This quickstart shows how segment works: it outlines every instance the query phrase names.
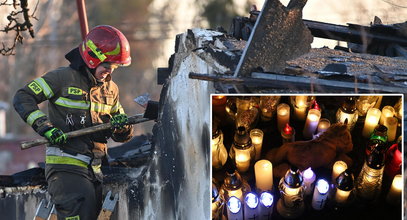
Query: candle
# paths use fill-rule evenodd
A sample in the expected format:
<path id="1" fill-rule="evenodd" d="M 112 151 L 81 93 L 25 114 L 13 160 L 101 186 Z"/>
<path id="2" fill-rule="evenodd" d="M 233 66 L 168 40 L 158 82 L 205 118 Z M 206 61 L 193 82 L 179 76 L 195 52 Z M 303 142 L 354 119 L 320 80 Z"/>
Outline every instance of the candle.
<path id="1" fill-rule="evenodd" d="M 334 183 L 336 179 L 341 173 L 347 169 L 347 164 L 343 161 L 336 161 L 333 166 L 332 177 L 332 182 Z"/>
<path id="2" fill-rule="evenodd" d="M 342 204 L 346 203 L 347 200 L 349 196 L 351 191 L 345 191 L 337 188 L 336 190 L 335 197 L 335 201 L 340 204 Z"/>
<path id="3" fill-rule="evenodd" d="M 256 161 L 260 159 L 262 147 L 263 138 L 264 134 L 262 130 L 260 129 L 252 129 L 250 132 L 250 137 L 255 148 L 255 159 Z"/>
<path id="4" fill-rule="evenodd" d="M 307 96 L 297 96 L 295 97 L 294 114 L 295 118 L 299 120 L 305 120 L 306 116 L 307 104 Z"/>
<path id="5" fill-rule="evenodd" d="M 295 140 L 295 129 L 292 127 L 287 123 L 285 127 L 281 132 L 282 140 L 283 144 L 285 143 L 294 142 Z"/>
<path id="6" fill-rule="evenodd" d="M 308 113 L 308 114 L 304 128 L 303 133 L 304 138 L 311 139 L 316 130 L 318 126 L 319 120 L 321 116 L 321 112 L 319 110 L 315 109 L 310 109 Z"/>
<path id="7" fill-rule="evenodd" d="M 321 179 L 317 181 L 314 192 L 312 200 L 312 207 L 316 210 L 322 210 L 326 203 L 327 198 L 329 189 L 329 185 L 327 181 L 323 179 Z"/>
<path id="8" fill-rule="evenodd" d="M 282 103 L 277 106 L 277 121 L 278 129 L 281 133 L 281 131 L 289 121 L 290 115 L 290 106 L 284 103 Z"/>
<path id="9" fill-rule="evenodd" d="M 227 202 L 227 213 L 228 219 L 239 220 L 243 220 L 243 214 L 241 201 L 238 198 L 234 197 L 230 197 L 228 201 Z"/>
<path id="10" fill-rule="evenodd" d="M 386 201 L 389 203 L 394 204 L 400 204 L 401 202 L 401 194 L 403 187 L 403 179 L 401 174 L 399 174 L 395 176 L 392 182 L 391 188 L 390 189 L 386 197 Z"/>
<path id="11" fill-rule="evenodd" d="M 259 203 L 259 200 L 256 194 L 252 193 L 248 193 L 245 198 L 244 213 L 244 219 L 255 219 L 259 217 L 259 211 L 258 207 Z"/>
<path id="12" fill-rule="evenodd" d="M 381 115 L 381 111 L 379 109 L 375 108 L 372 108 L 368 110 L 364 124 L 363 130 L 362 133 L 363 137 L 368 138 L 369 138 L 374 129 L 377 125 L 379 121 Z"/>
<path id="13" fill-rule="evenodd" d="M 384 124 L 385 118 L 389 117 L 393 117 L 395 115 L 395 111 L 393 107 L 391 106 L 385 106 L 382 108 L 380 120 L 380 124 Z"/>
<path id="14" fill-rule="evenodd" d="M 236 157 L 235 159 L 236 163 L 236 167 L 238 171 L 242 173 L 242 172 L 246 172 L 249 168 L 250 164 L 250 152 L 247 150 L 236 150 Z"/>
<path id="15" fill-rule="evenodd" d="M 318 124 L 317 133 L 325 132 L 330 126 L 331 124 L 329 120 L 325 118 L 322 118 L 319 122 Z"/>
<path id="16" fill-rule="evenodd" d="M 254 167 L 255 171 L 256 186 L 258 190 L 264 191 L 268 191 L 272 190 L 273 184 L 273 169 L 272 164 L 270 161 L 266 160 L 258 160 L 260 161 L 256 162 Z"/>
<path id="17" fill-rule="evenodd" d="M 388 142 L 391 142 L 395 140 L 396 138 L 396 134 L 398 123 L 398 119 L 394 117 L 386 117 L 384 120 L 384 126 L 386 126 L 388 128 L 387 133 L 388 138 Z"/>
<path id="18" fill-rule="evenodd" d="M 262 192 L 260 196 L 260 206 L 259 204 L 260 209 L 259 213 L 260 217 L 260 220 L 266 220 L 271 219 L 271 217 L 273 209 L 273 201 L 274 203 L 273 195 L 268 192 Z"/>
<path id="19" fill-rule="evenodd" d="M 303 174 L 303 178 L 305 189 L 305 195 L 310 195 L 314 186 L 314 182 L 316 178 L 316 176 L 314 172 L 312 170 L 310 166 L 309 168 L 305 170 Z"/>

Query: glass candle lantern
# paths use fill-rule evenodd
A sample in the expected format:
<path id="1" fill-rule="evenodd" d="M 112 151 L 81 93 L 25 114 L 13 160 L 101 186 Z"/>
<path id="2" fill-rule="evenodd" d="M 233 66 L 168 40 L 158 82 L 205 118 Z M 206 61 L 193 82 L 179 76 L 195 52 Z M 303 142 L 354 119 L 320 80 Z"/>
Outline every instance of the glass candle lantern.
<path id="1" fill-rule="evenodd" d="M 219 117 L 224 117 L 225 115 L 225 106 L 226 108 L 227 97 L 225 96 L 217 96 L 213 95 L 212 98 L 212 110 L 214 114 L 215 115 Z"/>
<path id="2" fill-rule="evenodd" d="M 251 108 L 251 97 L 249 96 L 238 96 L 236 99 L 236 101 L 237 113 L 248 110 Z"/>
<path id="3" fill-rule="evenodd" d="M 317 109 L 310 109 L 308 113 L 305 125 L 303 130 L 303 134 L 304 138 L 309 139 L 311 139 L 316 130 L 318 126 L 319 120 L 321 116 L 321 111 Z"/>
<path id="4" fill-rule="evenodd" d="M 381 112 L 379 109 L 375 108 L 372 108 L 368 110 L 364 124 L 364 125 L 362 133 L 363 137 L 368 138 L 369 138 L 375 127 L 377 126 L 381 116 Z"/>
<path id="5" fill-rule="evenodd" d="M 244 208 L 244 219 L 255 219 L 259 217 L 259 208 L 258 210 L 259 204 L 259 199 L 257 195 L 253 193 L 249 192 L 250 193 L 247 193 L 245 197 Z"/>
<path id="6" fill-rule="evenodd" d="M 274 198 L 272 194 L 268 192 L 264 192 L 260 194 L 260 201 L 259 208 L 260 208 L 259 212 L 260 220 L 266 220 L 271 219 L 271 217 L 273 209 L 274 202 Z"/>
<path id="7" fill-rule="evenodd" d="M 392 182 L 392 184 L 390 189 L 386 197 L 386 202 L 396 205 L 401 203 L 401 194 L 403 187 L 403 179 L 401 174 L 399 174 L 395 176 Z"/>
<path id="8" fill-rule="evenodd" d="M 233 196 L 229 198 L 226 204 L 227 213 L 228 219 L 239 220 L 243 220 L 243 210 L 242 203 L 240 199 L 234 196 Z"/>
<path id="9" fill-rule="evenodd" d="M 326 203 L 328 195 L 329 187 L 329 185 L 327 181 L 323 179 L 319 179 L 316 184 L 315 187 L 313 196 L 312 201 L 312 208 L 316 210 L 322 210 L 324 207 Z"/>
<path id="10" fill-rule="evenodd" d="M 345 99 L 340 108 L 338 110 L 336 114 L 336 121 L 339 122 L 345 123 L 345 120 L 347 120 L 347 126 L 350 131 L 352 131 L 358 119 L 358 115 L 356 105 L 356 101 L 354 97 L 349 97 Z"/>
<path id="11" fill-rule="evenodd" d="M 241 111 L 237 114 L 235 123 L 237 128 L 242 126 L 246 128 L 247 131 L 253 129 L 256 125 L 258 121 L 258 119 L 259 113 L 258 108 L 254 107 L 247 110 Z"/>
<path id="12" fill-rule="evenodd" d="M 380 124 L 384 124 L 385 118 L 389 117 L 393 117 L 395 115 L 395 111 L 393 107 L 391 106 L 385 106 L 382 108 L 380 120 Z"/>
<path id="13" fill-rule="evenodd" d="M 287 123 L 289 123 L 290 117 L 290 106 L 284 103 L 280 103 L 277 107 L 277 121 L 278 131 L 282 131 Z"/>
<path id="14" fill-rule="evenodd" d="M 254 166 L 256 183 L 256 188 L 260 191 L 271 191 L 273 186 L 273 167 L 271 162 L 267 160 L 260 160 L 256 162 Z"/>
<path id="15" fill-rule="evenodd" d="M 223 167 L 223 166 L 226 162 L 228 155 L 227 156 L 227 151 L 223 143 L 223 135 L 222 130 L 218 129 L 216 125 L 213 125 L 212 130 L 211 151 L 212 149 L 212 167 L 215 169 L 219 169 Z"/>
<path id="16" fill-rule="evenodd" d="M 261 118 L 262 121 L 270 121 L 272 118 L 277 109 L 277 106 L 280 101 L 281 96 L 261 96 L 260 98 L 260 102 L 259 106 L 260 110 Z"/>
<path id="17" fill-rule="evenodd" d="M 388 137 L 387 136 L 387 127 L 383 125 L 378 125 L 374 130 L 367 144 L 366 149 L 366 155 L 368 155 L 375 149 L 379 150 L 379 151 L 383 152 L 388 149 L 386 145 Z"/>
<path id="18" fill-rule="evenodd" d="M 295 96 L 294 99 L 294 115 L 297 120 L 301 120 L 301 121 L 305 120 L 307 113 L 308 101 L 308 97 L 306 96 Z"/>
<path id="19" fill-rule="evenodd" d="M 285 127 L 281 132 L 282 140 L 283 144 L 285 143 L 294 142 L 295 140 L 295 129 L 292 127 L 287 123 Z"/>
<path id="20" fill-rule="evenodd" d="M 212 219 L 216 220 L 219 219 L 221 210 L 223 206 L 222 200 L 220 198 L 219 189 L 218 191 L 218 186 L 215 181 L 216 180 L 212 179 Z"/>
<path id="21" fill-rule="evenodd" d="M 357 111 L 360 117 L 365 117 L 369 109 L 375 106 L 379 99 L 379 96 L 360 96 L 356 101 L 356 105 Z"/>
<path id="22" fill-rule="evenodd" d="M 304 197 L 303 179 L 301 174 L 298 168 L 292 166 L 287 172 L 284 177 L 280 179 L 279 185 L 279 189 L 281 196 L 280 200 L 278 200 L 277 205 L 277 210 L 282 217 L 286 218 L 297 218 L 303 213 L 304 209 L 304 202 L 303 195 Z"/>
<path id="23" fill-rule="evenodd" d="M 256 161 L 260 159 L 262 149 L 263 139 L 264 134 L 262 130 L 260 129 L 252 129 L 250 132 L 250 137 L 254 146 L 255 150 L 255 159 Z"/>
<path id="24" fill-rule="evenodd" d="M 350 194 L 353 189 L 354 185 L 354 179 L 353 174 L 349 172 L 351 170 L 347 169 L 339 175 L 335 180 L 335 186 L 336 190 L 334 200 L 338 206 L 345 206 L 347 203 Z"/>
<path id="25" fill-rule="evenodd" d="M 242 127 L 238 127 L 237 131 L 235 133 L 234 140 L 230 150 L 229 154 L 236 167 L 239 172 L 245 172 L 249 170 L 250 166 L 254 164 L 255 156 L 255 149 L 252 143 L 251 139 L 249 135 L 246 131 L 245 127 L 241 126 Z"/>
<path id="26" fill-rule="evenodd" d="M 377 199 L 381 192 L 384 166 L 384 154 L 380 152 L 376 149 L 374 149 L 365 162 L 361 171 L 357 179 L 355 188 L 356 192 L 356 196 L 363 201 L 368 202 L 373 202 Z"/>
<path id="27" fill-rule="evenodd" d="M 250 191 L 250 187 L 247 182 L 243 179 L 237 171 L 228 170 L 226 173 L 226 178 L 225 176 L 224 182 L 220 190 L 221 199 L 225 202 L 229 200 L 230 197 L 234 196 L 241 200 L 242 203 L 243 201 L 244 195 L 245 193 Z"/>

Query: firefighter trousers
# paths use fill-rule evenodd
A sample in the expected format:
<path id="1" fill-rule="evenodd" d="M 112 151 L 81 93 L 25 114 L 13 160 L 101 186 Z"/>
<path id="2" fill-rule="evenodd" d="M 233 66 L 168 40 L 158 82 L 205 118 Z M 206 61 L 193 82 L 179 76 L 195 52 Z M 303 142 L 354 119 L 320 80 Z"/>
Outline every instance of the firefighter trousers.
<path id="1" fill-rule="evenodd" d="M 82 175 L 70 172 L 56 171 L 48 179 L 48 191 L 51 196 L 51 200 L 54 204 L 57 212 L 58 220 L 96 220 L 102 204 L 102 187 L 101 183 L 97 181 L 93 182 Z"/>

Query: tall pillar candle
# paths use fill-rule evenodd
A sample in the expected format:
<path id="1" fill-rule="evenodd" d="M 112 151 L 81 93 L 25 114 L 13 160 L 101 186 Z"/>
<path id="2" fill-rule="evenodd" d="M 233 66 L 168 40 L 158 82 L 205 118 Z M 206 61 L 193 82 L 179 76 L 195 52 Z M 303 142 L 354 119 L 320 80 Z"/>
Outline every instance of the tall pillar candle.
<path id="1" fill-rule="evenodd" d="M 295 98 L 294 111 L 294 115 L 297 120 L 299 120 L 304 121 L 307 115 L 306 113 L 307 107 L 307 96 L 296 96 Z"/>
<path id="2" fill-rule="evenodd" d="M 317 133 L 325 132 L 331 125 L 330 121 L 328 119 L 324 118 L 323 118 L 319 120 L 318 126 Z"/>
<path id="3" fill-rule="evenodd" d="M 281 133 L 281 131 L 289 121 L 290 117 L 290 106 L 284 103 L 282 103 L 277 106 L 277 121 L 278 129 Z"/>
<path id="4" fill-rule="evenodd" d="M 266 160 L 260 160 L 255 163 L 254 169 L 255 171 L 256 187 L 261 191 L 268 191 L 272 190 L 273 184 L 273 169 L 272 164 L 270 161 Z"/>
<path id="5" fill-rule="evenodd" d="M 385 106 L 382 108 L 380 120 L 380 124 L 384 124 L 385 118 L 389 117 L 393 117 L 395 115 L 395 111 L 393 107 L 391 106 Z"/>
<path id="6" fill-rule="evenodd" d="M 343 161 L 336 161 L 333 166 L 332 177 L 332 182 L 334 183 L 337 177 L 348 168 L 346 163 Z"/>
<path id="7" fill-rule="evenodd" d="M 375 108 L 372 108 L 368 110 L 364 124 L 363 130 L 362 133 L 363 137 L 368 138 L 369 138 L 374 129 L 378 124 L 379 120 L 380 120 L 381 112 L 379 109 Z"/>
<path id="8" fill-rule="evenodd" d="M 305 189 L 305 195 L 310 195 L 312 192 L 313 187 L 314 189 L 314 184 L 316 177 L 315 173 L 312 170 L 310 166 L 309 168 L 304 171 L 303 174 L 303 178 Z"/>
<path id="9" fill-rule="evenodd" d="M 398 119 L 394 117 L 386 117 L 384 120 L 384 126 L 386 126 L 388 130 L 387 131 L 388 142 L 391 142 L 395 140 L 396 136 L 398 121 Z"/>
<path id="10" fill-rule="evenodd" d="M 256 161 L 260 159 L 262 148 L 263 138 L 264 134 L 262 130 L 260 129 L 252 129 L 250 132 L 250 137 L 252 141 L 253 146 L 254 144 L 256 154 L 255 155 L 255 159 Z"/>
<path id="11" fill-rule="evenodd" d="M 329 185 L 327 181 L 323 179 L 319 179 L 316 184 L 312 200 L 312 207 L 316 210 L 322 210 L 324 207 L 326 203 L 327 197 L 328 197 Z"/>
<path id="12" fill-rule="evenodd" d="M 318 126 L 319 120 L 321 116 L 321 112 L 319 110 L 315 109 L 310 109 L 308 113 L 308 114 L 304 128 L 303 133 L 304 138 L 311 139 L 316 130 Z"/>
<path id="13" fill-rule="evenodd" d="M 234 197 L 230 197 L 226 204 L 227 213 L 228 219 L 239 220 L 243 220 L 243 210 L 241 201 L 237 198 L 233 196 Z"/>
<path id="14" fill-rule="evenodd" d="M 255 219 L 259 217 L 259 199 L 257 195 L 251 192 L 247 194 L 244 201 L 244 219 Z"/>
<path id="15" fill-rule="evenodd" d="M 267 220 L 271 219 L 273 209 L 274 199 L 273 195 L 268 192 L 264 192 L 260 194 L 260 201 L 259 208 L 260 208 L 259 212 L 260 220 Z"/>

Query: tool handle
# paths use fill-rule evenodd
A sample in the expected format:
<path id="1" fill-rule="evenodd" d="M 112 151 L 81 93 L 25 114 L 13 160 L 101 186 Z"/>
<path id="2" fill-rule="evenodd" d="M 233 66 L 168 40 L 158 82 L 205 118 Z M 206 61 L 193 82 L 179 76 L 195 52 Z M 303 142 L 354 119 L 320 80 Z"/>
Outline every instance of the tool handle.
<path id="1" fill-rule="evenodd" d="M 78 130 L 65 133 L 68 139 L 76 137 L 94 133 L 100 131 L 109 129 L 112 127 L 110 123 L 103 123 L 105 124 L 101 124 L 86 128 Z M 32 147 L 49 143 L 48 139 L 47 139 L 43 137 L 36 140 L 30 141 L 25 141 L 21 143 L 21 149 L 24 150 Z M 150 120 L 152 119 L 145 118 L 144 119 L 143 114 L 137 114 L 139 115 L 132 116 L 128 118 L 128 124 L 137 124 Z"/>

